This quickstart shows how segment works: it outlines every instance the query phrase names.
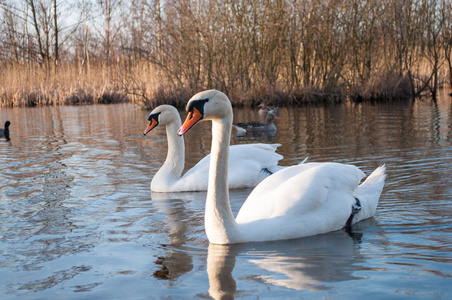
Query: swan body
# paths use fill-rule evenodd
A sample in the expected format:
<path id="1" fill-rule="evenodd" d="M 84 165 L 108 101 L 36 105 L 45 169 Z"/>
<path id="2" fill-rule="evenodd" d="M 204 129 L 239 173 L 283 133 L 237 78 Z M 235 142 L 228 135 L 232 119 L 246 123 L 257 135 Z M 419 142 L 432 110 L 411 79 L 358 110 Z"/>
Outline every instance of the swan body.
<path id="1" fill-rule="evenodd" d="M 195 191 L 203 191 L 207 190 L 210 159 L 210 154 L 205 157 L 183 175 L 182 172 L 184 168 L 185 158 L 185 150 L 183 138 L 177 136 L 177 130 L 181 125 L 181 120 L 177 109 L 169 105 L 161 105 L 152 111 L 148 119 L 150 122 L 144 133 L 144 135 L 159 125 L 165 125 L 168 143 L 168 152 L 167 157 L 163 165 L 155 175 L 151 182 L 151 191 L 156 192 L 172 192 Z M 228 187 L 235 188 L 253 187 L 271 174 L 284 168 L 276 164 L 284 157 L 274 152 L 280 144 L 258 144 L 231 145 L 230 153 Z"/>
<path id="2" fill-rule="evenodd" d="M 209 90 L 197 94 L 190 99 L 187 105 L 188 117 L 179 130 L 179 135 L 183 134 L 201 120 L 212 120 L 212 140 L 211 159 L 205 213 L 205 229 L 209 241 L 214 244 L 229 244 L 259 241 L 266 241 L 299 238 L 338 230 L 345 226 L 352 211 L 352 207 L 358 198 L 362 206 L 361 210 L 354 215 L 353 223 L 374 216 L 386 175 L 384 165 L 378 168 L 361 184 L 359 183 L 365 174 L 356 166 L 333 163 L 307 163 L 288 167 L 268 177 L 256 186 L 244 203 L 235 219 L 231 210 L 227 185 L 229 149 L 229 140 L 232 122 L 232 106 L 227 96 L 217 90 Z"/>

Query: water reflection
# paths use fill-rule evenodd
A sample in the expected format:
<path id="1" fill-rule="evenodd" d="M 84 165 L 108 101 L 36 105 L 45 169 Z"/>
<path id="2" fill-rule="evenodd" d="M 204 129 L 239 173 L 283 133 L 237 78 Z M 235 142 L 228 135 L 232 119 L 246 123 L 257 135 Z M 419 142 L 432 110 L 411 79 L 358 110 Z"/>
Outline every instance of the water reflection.
<path id="1" fill-rule="evenodd" d="M 233 298 L 366 298 L 380 299 L 407 295 L 420 298 L 451 298 L 451 291 L 447 287 L 451 279 L 452 177 L 452 103 L 449 97 L 433 102 L 426 100 L 372 104 L 293 107 L 281 107 L 275 136 L 232 136 L 232 144 L 259 142 L 281 143 L 278 152 L 284 156 L 282 165 L 297 164 L 309 155 L 309 161 L 332 161 L 355 164 L 368 174 L 381 163 L 387 163 L 388 177 L 374 220 L 362 222 L 361 243 L 342 232 L 285 242 L 209 247 L 204 230 L 204 193 L 150 194 L 149 183 L 165 159 L 167 146 L 165 130 L 157 128 L 152 139 L 142 138 L 142 128 L 148 114 L 131 105 L 17 108 L 0 110 L 0 120 L 11 120 L 11 141 L 0 140 L 0 293 L 3 298 L 75 299 L 84 298 Z M 198 131 L 186 132 L 186 170 L 210 152 L 211 128 L 207 122 L 199 124 Z M 236 214 L 251 190 L 245 189 L 230 192 L 231 210 Z M 234 108 L 234 123 L 258 118 L 257 109 Z"/>
<path id="2" fill-rule="evenodd" d="M 234 132 L 233 130 L 233 138 L 251 140 L 255 140 L 261 142 L 269 143 L 273 143 L 275 139 L 276 131 L 266 131 L 246 132 Z"/>
<path id="3" fill-rule="evenodd" d="M 268 284 L 296 290 L 321 291 L 329 288 L 325 283 L 330 283 L 362 279 L 354 276 L 353 272 L 359 270 L 363 259 L 360 255 L 360 248 L 359 241 L 348 235 L 344 230 L 326 234 L 293 240 L 264 243 L 253 243 L 233 245 L 218 245 L 210 244 L 208 248 L 207 269 L 210 285 L 209 294 L 216 299 L 232 299 L 236 292 L 236 282 L 232 273 L 235 266 L 239 261 L 242 266 L 251 262 L 255 267 L 246 267 L 246 273 L 239 276 Z M 374 222 L 371 218 L 365 226 L 370 226 Z"/>
<path id="4" fill-rule="evenodd" d="M 232 272 L 235 266 L 236 258 L 239 252 L 234 246 L 210 244 L 208 248 L 207 265 L 207 270 L 209 281 L 209 295 L 215 299 L 234 299 L 234 295 L 236 292 L 236 282 L 232 276 Z"/>
<path id="5" fill-rule="evenodd" d="M 193 260 L 192 255 L 183 250 L 183 246 L 186 242 L 194 239 L 190 235 L 191 224 L 197 217 L 198 210 L 193 211 L 193 208 L 188 207 L 187 202 L 192 201 L 202 204 L 205 200 L 206 192 L 202 192 L 159 193 L 152 192 L 151 197 L 154 202 L 157 209 L 166 215 L 165 225 L 169 227 L 169 245 L 162 245 L 163 248 L 169 246 L 166 257 L 160 257 L 154 262 L 159 266 L 158 270 L 153 275 L 161 279 L 169 279 L 173 280 L 193 269 Z"/>

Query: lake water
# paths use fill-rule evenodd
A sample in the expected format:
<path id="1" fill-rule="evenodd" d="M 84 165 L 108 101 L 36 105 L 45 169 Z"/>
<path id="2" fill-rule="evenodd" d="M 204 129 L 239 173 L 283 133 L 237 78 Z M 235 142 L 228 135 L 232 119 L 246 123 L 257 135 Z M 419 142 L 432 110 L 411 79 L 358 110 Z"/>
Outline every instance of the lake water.
<path id="1" fill-rule="evenodd" d="M 11 120 L 11 141 L 0 140 L 0 299 L 207 299 L 211 298 L 262 299 L 452 299 L 452 99 L 445 94 L 435 104 L 429 99 L 396 103 L 318 106 L 280 109 L 275 136 L 233 136 L 232 144 L 256 142 L 275 142 L 283 145 L 277 151 L 284 156 L 281 165 L 293 165 L 308 157 L 310 162 L 327 161 L 355 164 L 368 174 L 385 162 L 388 175 L 375 217 L 354 225 L 353 236 L 341 231 L 296 240 L 223 246 L 209 246 L 203 225 L 205 193 L 150 194 L 150 181 L 166 157 L 166 138 L 164 128 L 158 128 L 143 138 L 149 112 L 141 111 L 132 105 L 81 106 L 0 109 L 0 123 Z M 201 123 L 186 134 L 187 167 L 191 167 L 210 150 L 210 124 Z M 230 191 L 232 210 L 236 214 L 251 189 Z M 258 120 L 257 109 L 235 109 L 234 122 Z"/>

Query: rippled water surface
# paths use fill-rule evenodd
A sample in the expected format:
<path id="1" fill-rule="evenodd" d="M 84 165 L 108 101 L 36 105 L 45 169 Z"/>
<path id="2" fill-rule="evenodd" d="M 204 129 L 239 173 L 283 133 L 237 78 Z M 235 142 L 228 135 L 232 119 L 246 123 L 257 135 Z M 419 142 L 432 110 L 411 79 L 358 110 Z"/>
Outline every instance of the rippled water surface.
<path id="1" fill-rule="evenodd" d="M 283 145 L 277 150 L 285 157 L 280 164 L 292 165 L 309 156 L 309 161 L 331 161 L 355 164 L 367 174 L 386 162 L 388 177 L 375 217 L 355 225 L 353 237 L 342 231 L 296 240 L 226 246 L 209 246 L 203 225 L 205 193 L 150 194 L 150 181 L 166 157 L 166 138 L 164 128 L 158 128 L 146 136 L 142 136 L 148 113 L 129 105 L 0 109 L 0 123 L 11 120 L 11 141 L 0 140 L 0 298 L 5 299 L 181 299 L 234 297 L 238 299 L 366 299 L 429 298 L 452 299 L 452 265 L 452 98 L 445 95 L 436 104 L 429 100 L 380 104 L 340 105 L 322 107 L 281 108 L 275 136 L 233 136 L 232 144 L 256 142 L 276 142 Z M 186 167 L 191 167 L 210 150 L 210 124 L 204 123 L 186 133 Z M 251 189 L 230 191 L 232 210 L 236 214 Z M 258 120 L 257 109 L 235 109 L 234 122 Z"/>

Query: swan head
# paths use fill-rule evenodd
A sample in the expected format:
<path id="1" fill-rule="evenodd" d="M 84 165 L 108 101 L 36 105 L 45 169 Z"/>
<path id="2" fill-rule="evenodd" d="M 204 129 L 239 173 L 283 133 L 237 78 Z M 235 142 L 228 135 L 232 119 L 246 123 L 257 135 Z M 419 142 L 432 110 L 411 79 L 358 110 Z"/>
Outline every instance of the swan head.
<path id="1" fill-rule="evenodd" d="M 186 110 L 188 113 L 187 117 L 185 121 L 180 128 L 178 132 L 180 136 L 187 132 L 191 128 L 200 121 L 207 120 L 212 120 L 221 119 L 232 116 L 232 106 L 230 101 L 228 97 L 223 93 L 217 90 L 208 90 L 199 93 L 193 96 L 188 102 L 186 106 Z"/>
<path id="2" fill-rule="evenodd" d="M 180 119 L 179 114 L 176 108 L 170 105 L 161 105 L 157 107 L 149 114 L 148 119 L 149 123 L 145 130 L 144 129 L 143 135 L 145 135 L 159 125 L 167 125 Z"/>

